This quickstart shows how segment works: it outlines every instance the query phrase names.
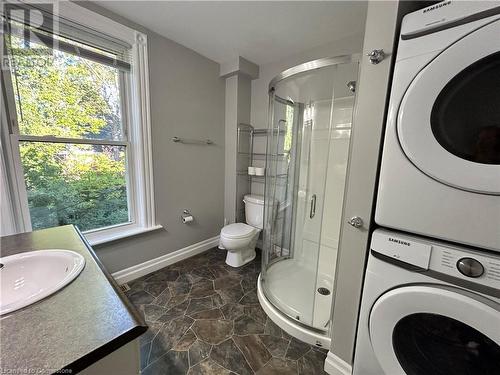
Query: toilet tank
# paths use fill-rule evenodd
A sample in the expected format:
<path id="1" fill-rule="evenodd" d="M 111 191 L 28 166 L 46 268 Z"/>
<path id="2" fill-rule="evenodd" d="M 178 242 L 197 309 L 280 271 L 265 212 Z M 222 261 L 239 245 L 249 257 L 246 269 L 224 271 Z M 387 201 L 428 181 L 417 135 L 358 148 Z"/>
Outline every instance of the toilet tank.
<path id="1" fill-rule="evenodd" d="M 263 221 L 264 201 L 264 197 L 259 195 L 245 195 L 243 201 L 245 205 L 245 213 L 246 223 L 254 227 L 261 229 L 263 228 Z"/>

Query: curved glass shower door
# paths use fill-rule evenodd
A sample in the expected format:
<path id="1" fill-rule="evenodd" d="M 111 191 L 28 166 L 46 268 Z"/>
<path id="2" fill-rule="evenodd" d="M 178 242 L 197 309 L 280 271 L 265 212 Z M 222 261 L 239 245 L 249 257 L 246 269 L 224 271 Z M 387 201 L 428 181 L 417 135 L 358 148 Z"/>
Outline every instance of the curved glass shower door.
<path id="1" fill-rule="evenodd" d="M 349 89 L 348 82 L 356 80 L 358 64 L 346 57 L 344 65 L 334 64 L 296 73 L 271 84 L 270 97 L 269 133 L 267 146 L 263 267 L 261 277 L 263 291 L 269 301 L 282 312 L 291 318 L 315 328 L 327 330 L 332 300 L 334 273 L 348 148 L 354 95 Z M 335 143 L 336 138 L 344 141 Z M 325 217 L 325 208 L 329 216 Z"/>

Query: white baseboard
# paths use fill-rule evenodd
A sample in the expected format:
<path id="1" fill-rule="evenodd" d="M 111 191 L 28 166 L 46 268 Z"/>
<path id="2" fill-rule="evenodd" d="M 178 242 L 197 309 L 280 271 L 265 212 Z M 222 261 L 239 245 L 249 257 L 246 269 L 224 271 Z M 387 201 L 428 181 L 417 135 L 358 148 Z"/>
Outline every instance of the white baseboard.
<path id="1" fill-rule="evenodd" d="M 116 272 L 112 274 L 118 284 L 123 284 L 175 263 L 203 252 L 218 245 L 219 243 L 219 236 L 216 236 L 194 244 L 167 254 Z"/>
<path id="2" fill-rule="evenodd" d="M 329 351 L 326 358 L 324 368 L 325 372 L 331 375 L 352 375 L 352 366 L 330 351 Z"/>

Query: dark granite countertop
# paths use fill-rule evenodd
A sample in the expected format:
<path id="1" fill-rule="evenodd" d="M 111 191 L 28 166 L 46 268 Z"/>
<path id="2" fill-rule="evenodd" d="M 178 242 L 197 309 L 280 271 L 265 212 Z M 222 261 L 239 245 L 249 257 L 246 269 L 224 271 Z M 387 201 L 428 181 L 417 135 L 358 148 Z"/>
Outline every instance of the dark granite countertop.
<path id="1" fill-rule="evenodd" d="M 2 257 L 22 252 L 52 248 L 72 250 L 83 255 L 86 261 L 85 268 L 75 280 L 56 293 L 36 303 L 14 312 L 0 317 L 0 373 L 29 373 L 44 374 L 66 369 L 78 372 L 144 333 L 147 327 L 142 318 L 121 291 L 116 283 L 102 265 L 91 248 L 74 226 L 64 226 L 0 238 L 0 253 Z M 21 372 L 28 368 L 36 372 Z"/>

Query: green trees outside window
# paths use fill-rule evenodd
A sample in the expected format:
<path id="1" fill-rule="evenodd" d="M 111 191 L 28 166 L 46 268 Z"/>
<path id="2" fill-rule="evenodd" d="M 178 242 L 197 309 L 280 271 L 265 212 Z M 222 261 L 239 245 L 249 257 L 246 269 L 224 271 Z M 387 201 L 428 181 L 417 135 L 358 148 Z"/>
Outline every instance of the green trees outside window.
<path id="1" fill-rule="evenodd" d="M 80 57 L 31 43 L 27 45 L 24 40 L 11 36 L 11 68 L 20 137 L 19 145 L 33 230 L 68 224 L 74 224 L 84 231 L 129 222 L 129 213 L 127 196 L 126 145 L 107 145 L 93 140 L 122 141 L 126 138 L 123 131 L 120 100 L 120 74 L 118 70 Z M 51 136 L 64 139 L 57 142 L 41 142 L 34 139 L 27 139 L 21 136 Z M 83 140 L 82 144 L 74 140 Z"/>

